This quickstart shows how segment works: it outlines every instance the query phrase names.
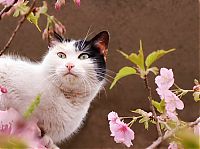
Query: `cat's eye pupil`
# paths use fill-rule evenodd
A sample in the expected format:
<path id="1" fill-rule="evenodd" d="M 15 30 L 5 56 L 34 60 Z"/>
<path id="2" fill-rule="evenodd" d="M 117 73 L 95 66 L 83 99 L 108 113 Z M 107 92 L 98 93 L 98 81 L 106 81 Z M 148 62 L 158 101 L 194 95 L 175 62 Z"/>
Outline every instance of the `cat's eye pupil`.
<path id="1" fill-rule="evenodd" d="M 88 59 L 89 57 L 89 55 L 85 53 L 86 54 L 81 54 L 79 57 L 79 59 L 84 60 L 84 59 Z"/>
<path id="2" fill-rule="evenodd" d="M 58 57 L 59 57 L 63 59 L 66 58 L 66 54 L 63 53 L 63 52 L 59 52 L 57 53 Z"/>

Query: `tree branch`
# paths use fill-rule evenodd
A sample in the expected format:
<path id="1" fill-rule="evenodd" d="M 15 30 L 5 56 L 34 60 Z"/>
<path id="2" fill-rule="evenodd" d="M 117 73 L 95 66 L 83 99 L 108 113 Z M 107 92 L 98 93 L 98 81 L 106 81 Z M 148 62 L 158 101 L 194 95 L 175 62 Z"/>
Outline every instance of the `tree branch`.
<path id="1" fill-rule="evenodd" d="M 17 32 L 21 27 L 22 25 L 25 21 L 28 16 L 32 11 L 35 5 L 36 0 L 33 0 L 33 2 L 30 7 L 29 11 L 19 20 L 18 24 L 12 34 L 8 41 L 4 47 L 0 52 L 0 57 L 5 51 L 6 53 L 6 51 L 9 47 Z"/>
<path id="2" fill-rule="evenodd" d="M 159 145 L 164 141 L 172 136 L 177 132 L 182 129 L 195 126 L 196 125 L 199 123 L 200 123 L 200 117 L 198 118 L 193 122 L 190 122 L 189 124 L 182 127 L 178 127 L 166 133 L 165 134 L 163 137 L 160 137 L 149 146 L 145 149 L 153 149 L 157 147 Z"/>
<path id="3" fill-rule="evenodd" d="M 144 78 L 146 88 L 147 88 L 149 95 L 148 96 L 151 112 L 152 110 L 153 116 L 156 122 L 156 126 L 158 134 L 158 136 L 162 138 L 162 132 L 158 121 L 156 112 L 154 107 L 152 103 L 152 94 L 151 87 L 149 85 L 148 78 L 146 74 L 145 76 L 145 80 Z"/>

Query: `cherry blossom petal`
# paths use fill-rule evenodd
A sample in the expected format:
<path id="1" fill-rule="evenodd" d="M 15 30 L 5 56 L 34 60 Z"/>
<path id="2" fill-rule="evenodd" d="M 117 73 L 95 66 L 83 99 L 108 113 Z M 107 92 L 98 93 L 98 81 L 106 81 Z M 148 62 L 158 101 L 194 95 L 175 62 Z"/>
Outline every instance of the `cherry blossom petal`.
<path id="1" fill-rule="evenodd" d="M 171 96 L 172 92 L 169 90 L 158 88 L 156 90 L 158 94 L 159 96 L 160 94 L 160 98 L 163 99 L 167 100 L 168 98 L 167 97 Z"/>
<path id="2" fill-rule="evenodd" d="M 81 0 L 74 0 L 74 2 L 75 2 L 77 6 L 81 6 L 80 5 Z"/>
<path id="3" fill-rule="evenodd" d="M 182 100 L 178 99 L 177 101 L 176 99 L 176 108 L 180 110 L 182 110 L 184 107 L 184 102 L 183 104 Z"/>
<path id="4" fill-rule="evenodd" d="M 9 109 L 5 111 L 0 111 L 0 133 L 4 135 L 8 135 L 22 139 L 26 143 L 29 148 L 41 149 L 45 149 L 45 148 L 41 143 L 40 138 L 41 140 L 41 132 L 38 126 L 37 127 L 37 122 L 38 121 L 34 120 L 25 121 L 22 116 L 16 110 L 12 108 Z"/>
<path id="5" fill-rule="evenodd" d="M 60 9 L 64 4 L 65 6 L 65 0 L 57 0 L 55 4 L 55 8 L 56 10 L 60 10 Z"/>
<path id="6" fill-rule="evenodd" d="M 113 121 L 117 121 L 115 120 L 119 119 L 118 114 L 117 113 L 112 111 L 112 113 L 111 111 L 108 115 L 108 120 Z"/>
<path id="7" fill-rule="evenodd" d="M 18 121 L 22 120 L 22 117 L 21 116 L 15 109 L 11 108 L 6 111 L 0 111 L 0 133 L 8 133 L 9 130 L 9 134 L 13 134 L 14 133 L 16 129 L 16 125 Z"/>
<path id="8" fill-rule="evenodd" d="M 172 101 L 170 102 L 166 102 L 165 107 L 166 111 L 174 112 L 176 110 L 176 106 L 174 102 Z"/>
<path id="9" fill-rule="evenodd" d="M 10 6 L 14 4 L 15 0 L 0 0 L 0 4 L 7 6 Z"/>
<path id="10" fill-rule="evenodd" d="M 155 78 L 155 82 L 159 88 L 166 89 L 166 90 L 170 88 L 174 83 L 174 81 L 172 69 L 161 68 L 160 71 L 160 76 L 158 76 Z"/>

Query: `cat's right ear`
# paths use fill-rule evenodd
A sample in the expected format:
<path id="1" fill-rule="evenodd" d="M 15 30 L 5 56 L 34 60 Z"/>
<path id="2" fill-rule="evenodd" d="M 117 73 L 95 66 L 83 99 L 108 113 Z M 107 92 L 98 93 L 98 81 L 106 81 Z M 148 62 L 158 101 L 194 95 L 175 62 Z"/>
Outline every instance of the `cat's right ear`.
<path id="1" fill-rule="evenodd" d="M 49 47 L 51 47 L 57 44 L 58 43 L 60 43 L 64 41 L 65 39 L 60 35 L 54 31 L 55 32 L 50 33 L 49 36 L 49 42 L 48 40 Z"/>

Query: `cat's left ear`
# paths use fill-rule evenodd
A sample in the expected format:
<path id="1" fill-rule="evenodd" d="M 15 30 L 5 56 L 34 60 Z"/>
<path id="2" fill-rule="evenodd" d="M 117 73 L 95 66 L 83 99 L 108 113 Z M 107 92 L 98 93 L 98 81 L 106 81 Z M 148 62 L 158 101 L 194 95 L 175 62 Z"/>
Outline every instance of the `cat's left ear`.
<path id="1" fill-rule="evenodd" d="M 49 38 L 49 46 L 51 47 L 60 42 L 63 42 L 65 39 L 60 35 L 54 31 L 55 32 L 50 33 Z"/>
<path id="2" fill-rule="evenodd" d="M 110 39 L 109 32 L 105 31 L 101 31 L 103 32 L 98 33 L 95 37 L 91 39 L 91 41 L 93 45 L 94 46 L 99 50 L 100 54 L 104 55 L 104 58 L 106 62 L 106 58 L 108 51 L 109 37 Z"/>

